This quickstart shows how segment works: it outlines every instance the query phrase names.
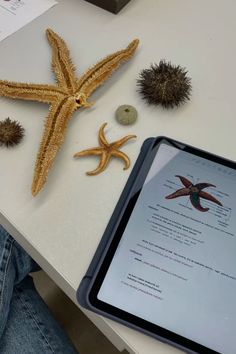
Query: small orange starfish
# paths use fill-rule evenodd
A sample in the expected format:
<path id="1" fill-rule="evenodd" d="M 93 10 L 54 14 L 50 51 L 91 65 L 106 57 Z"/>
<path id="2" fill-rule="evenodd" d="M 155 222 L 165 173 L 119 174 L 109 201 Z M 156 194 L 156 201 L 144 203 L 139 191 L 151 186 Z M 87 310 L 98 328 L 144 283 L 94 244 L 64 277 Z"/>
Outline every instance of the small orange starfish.
<path id="1" fill-rule="evenodd" d="M 136 135 L 129 135 L 122 138 L 112 143 L 108 143 L 105 137 L 104 133 L 104 129 L 107 124 L 108 123 L 105 123 L 100 127 L 98 139 L 100 146 L 100 147 L 91 148 L 91 149 L 84 150 L 75 154 L 74 157 L 77 157 L 76 158 L 85 156 L 94 155 L 98 156 L 101 155 L 101 159 L 99 164 L 97 168 L 95 170 L 85 173 L 88 175 L 96 175 L 104 171 L 108 164 L 112 156 L 120 158 L 125 162 L 124 170 L 128 169 L 130 165 L 130 160 L 128 156 L 124 153 L 118 150 L 121 146 L 129 140 L 133 138 L 136 138 Z"/>

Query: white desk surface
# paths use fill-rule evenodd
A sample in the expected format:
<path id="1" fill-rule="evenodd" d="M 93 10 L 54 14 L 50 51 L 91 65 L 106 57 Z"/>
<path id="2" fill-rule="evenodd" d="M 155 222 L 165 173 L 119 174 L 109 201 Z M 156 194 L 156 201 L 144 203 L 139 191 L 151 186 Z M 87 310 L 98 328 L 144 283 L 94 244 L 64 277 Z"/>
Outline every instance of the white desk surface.
<path id="1" fill-rule="evenodd" d="M 131 170 L 123 171 L 122 161 L 113 160 L 105 172 L 95 177 L 86 177 L 85 172 L 96 167 L 97 159 L 89 158 L 74 160 L 72 155 L 77 151 L 96 145 L 98 129 L 104 121 L 108 121 L 107 136 L 112 140 L 127 134 L 137 134 L 138 139 L 122 148 L 130 157 L 133 165 L 143 142 L 149 136 L 166 135 L 236 161 L 235 137 L 236 127 L 235 98 L 236 64 L 236 40 L 235 1 L 207 0 L 133 0 L 116 16 L 82 0 L 61 0 L 58 5 L 7 39 L 0 43 L 0 78 L 22 82 L 49 83 L 55 80 L 50 68 L 51 52 L 45 36 L 45 28 L 51 27 L 66 40 L 79 75 L 104 56 L 126 46 L 130 40 L 137 37 L 142 41 L 135 57 L 116 72 L 91 98 L 98 101 L 93 108 L 76 112 L 69 125 L 65 141 L 43 191 L 35 198 L 31 197 L 30 189 L 35 159 L 41 137 L 48 106 L 37 103 L 0 98 L 0 120 L 9 117 L 21 121 L 26 130 L 25 140 L 14 150 L 0 149 L 1 168 L 0 179 L 0 221 L 38 262 L 42 267 L 74 301 L 77 288 L 88 266 Z M 170 110 L 148 106 L 141 99 L 136 90 L 136 80 L 140 70 L 164 58 L 187 68 L 192 79 L 193 90 L 191 101 L 178 109 Z M 126 348 L 132 353 L 164 354 L 179 353 L 177 350 L 111 321 L 89 314 L 98 327 L 121 349 Z M 121 126 L 114 120 L 114 112 L 119 105 L 126 103 L 136 106 L 139 113 L 138 122 L 133 126 Z"/>

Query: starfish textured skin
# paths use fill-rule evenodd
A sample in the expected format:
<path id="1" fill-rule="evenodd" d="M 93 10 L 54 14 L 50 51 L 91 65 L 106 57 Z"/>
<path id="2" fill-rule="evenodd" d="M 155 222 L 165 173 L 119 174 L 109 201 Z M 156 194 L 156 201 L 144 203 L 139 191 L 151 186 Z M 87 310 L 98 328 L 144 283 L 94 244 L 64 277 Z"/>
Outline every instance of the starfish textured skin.
<path id="1" fill-rule="evenodd" d="M 52 166 L 58 151 L 63 143 L 68 123 L 74 111 L 81 107 L 91 107 L 92 103 L 86 101 L 96 88 L 103 84 L 120 65 L 122 63 L 130 59 L 134 54 L 139 42 L 138 38 L 134 40 L 124 49 L 116 52 L 106 57 L 89 69 L 79 78 L 76 77 L 75 68 L 70 58 L 69 51 L 63 39 L 50 29 L 47 29 L 46 33 L 49 42 L 52 48 L 52 70 L 54 71 L 57 81 L 56 85 L 21 83 L 0 80 L 0 96 L 18 99 L 36 101 L 49 104 L 50 106 L 49 113 L 46 120 L 42 139 L 40 145 L 35 165 L 33 181 L 31 190 L 33 196 L 37 195 L 46 182 L 49 171 Z"/>
<path id="2" fill-rule="evenodd" d="M 184 186 L 184 188 L 182 188 L 171 194 L 165 197 L 167 199 L 173 199 L 179 197 L 185 196 L 189 196 L 190 198 L 191 203 L 193 207 L 202 212 L 205 212 L 209 210 L 209 208 L 205 208 L 201 206 L 200 202 L 200 198 L 202 198 L 210 201 L 220 206 L 223 204 L 210 194 L 202 190 L 205 188 L 210 187 L 216 187 L 215 185 L 208 183 L 198 183 L 194 185 L 193 183 L 186 178 L 178 175 L 174 177 L 178 177 Z"/>
<path id="3" fill-rule="evenodd" d="M 128 169 L 130 165 L 130 160 L 128 156 L 124 153 L 118 150 L 119 148 L 129 140 L 136 137 L 136 135 L 129 135 L 122 138 L 112 143 L 108 143 L 105 137 L 104 133 L 104 129 L 107 124 L 105 123 L 100 127 L 98 139 L 100 147 L 91 148 L 91 149 L 84 150 L 75 154 L 74 157 L 78 158 L 79 157 L 88 156 L 90 155 L 101 156 L 100 162 L 97 168 L 93 171 L 87 172 L 87 175 L 93 176 L 98 174 L 104 171 L 108 164 L 112 156 L 117 157 L 123 160 L 125 164 L 124 170 Z"/>

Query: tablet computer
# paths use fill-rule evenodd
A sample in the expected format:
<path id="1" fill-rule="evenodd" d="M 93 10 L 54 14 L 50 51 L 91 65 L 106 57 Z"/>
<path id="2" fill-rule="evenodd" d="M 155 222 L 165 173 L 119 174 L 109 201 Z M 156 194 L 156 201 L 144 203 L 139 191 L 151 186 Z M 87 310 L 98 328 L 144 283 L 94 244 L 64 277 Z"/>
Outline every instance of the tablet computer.
<path id="1" fill-rule="evenodd" d="M 214 353 L 235 354 L 236 306 L 236 163 L 165 137 L 148 139 L 137 162 L 103 237 L 99 250 L 85 278 L 88 285 L 80 287 L 78 297 L 85 307 L 159 339 L 191 353 Z"/>

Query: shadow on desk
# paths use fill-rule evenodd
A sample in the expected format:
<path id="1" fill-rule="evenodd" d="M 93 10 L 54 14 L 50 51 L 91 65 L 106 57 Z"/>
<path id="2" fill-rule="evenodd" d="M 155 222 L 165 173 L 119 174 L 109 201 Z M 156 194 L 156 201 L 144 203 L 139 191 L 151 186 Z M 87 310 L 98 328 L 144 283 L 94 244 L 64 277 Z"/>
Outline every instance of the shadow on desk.
<path id="1" fill-rule="evenodd" d="M 71 339 L 79 353 L 80 354 L 121 354 L 80 310 L 57 286 L 43 271 L 41 271 L 33 274 L 35 285 L 40 294 L 50 309 L 54 316 Z M 125 350 L 122 354 L 129 354 Z"/>

